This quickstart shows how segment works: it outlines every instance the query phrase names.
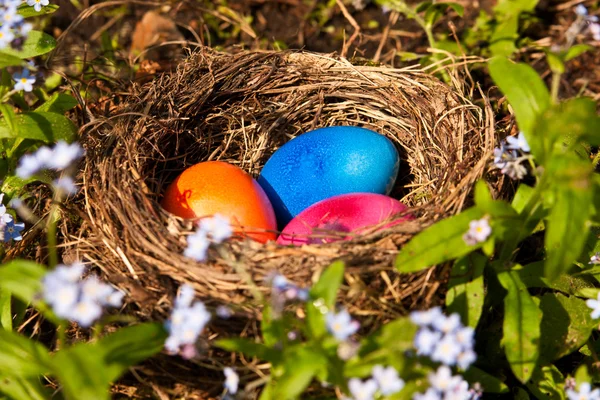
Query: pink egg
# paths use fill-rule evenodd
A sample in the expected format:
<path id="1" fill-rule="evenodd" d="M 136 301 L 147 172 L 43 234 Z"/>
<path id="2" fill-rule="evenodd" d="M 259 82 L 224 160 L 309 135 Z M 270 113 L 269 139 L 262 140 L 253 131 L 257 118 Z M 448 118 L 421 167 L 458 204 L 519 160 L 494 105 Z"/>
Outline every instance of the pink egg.
<path id="1" fill-rule="evenodd" d="M 405 211 L 407 207 L 395 199 L 384 195 L 371 193 L 354 193 L 335 196 L 318 202 L 303 211 L 286 226 L 277 240 L 277 244 L 288 245 L 317 244 L 328 243 L 340 240 L 349 240 L 357 234 L 364 232 L 389 219 L 394 215 Z M 383 229 L 413 218 L 412 216 L 408 215 L 382 226 Z M 353 235 L 344 235 L 352 231 Z"/>

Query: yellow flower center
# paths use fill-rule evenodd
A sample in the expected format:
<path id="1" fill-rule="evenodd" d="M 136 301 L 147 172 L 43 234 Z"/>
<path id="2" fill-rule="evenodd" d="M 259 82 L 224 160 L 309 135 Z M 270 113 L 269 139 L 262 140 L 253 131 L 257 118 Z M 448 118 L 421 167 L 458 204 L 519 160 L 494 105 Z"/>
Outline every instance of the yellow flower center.
<path id="1" fill-rule="evenodd" d="M 27 83 L 27 78 L 21 78 L 21 82 L 23 83 Z"/>

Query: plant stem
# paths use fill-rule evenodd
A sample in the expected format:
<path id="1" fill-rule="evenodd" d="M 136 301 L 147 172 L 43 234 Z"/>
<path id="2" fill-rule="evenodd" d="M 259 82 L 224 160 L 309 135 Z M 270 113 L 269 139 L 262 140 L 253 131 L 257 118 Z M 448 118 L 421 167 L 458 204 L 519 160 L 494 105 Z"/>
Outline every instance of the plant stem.
<path id="1" fill-rule="evenodd" d="M 49 267 L 54 268 L 58 264 L 57 241 L 57 214 L 59 206 L 59 203 L 53 202 L 48 216 L 47 229 L 47 243 L 49 258 Z"/>
<path id="2" fill-rule="evenodd" d="M 554 72 L 552 76 L 551 89 L 551 97 L 554 104 L 558 104 L 558 99 L 560 86 L 560 82 L 562 74 L 558 73 L 559 72 Z"/>

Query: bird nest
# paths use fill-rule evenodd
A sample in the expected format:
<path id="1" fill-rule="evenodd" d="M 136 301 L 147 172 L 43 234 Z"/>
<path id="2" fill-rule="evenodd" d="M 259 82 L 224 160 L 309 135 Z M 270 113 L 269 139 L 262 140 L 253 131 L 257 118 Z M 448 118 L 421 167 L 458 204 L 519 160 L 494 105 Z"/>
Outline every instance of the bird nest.
<path id="1" fill-rule="evenodd" d="M 488 108 L 474 105 L 457 89 L 416 68 L 399 69 L 354 62 L 332 55 L 288 51 L 221 53 L 205 48 L 187 58 L 176 71 L 163 74 L 147 84 L 134 86 L 116 115 L 97 119 L 82 139 L 87 152 L 83 170 L 82 225 L 68 245 L 78 258 L 99 268 L 109 281 L 121 288 L 140 313 L 147 316 L 158 310 L 165 315 L 177 286 L 186 281 L 195 287 L 197 294 L 210 306 L 225 304 L 252 320 L 260 311 L 251 300 L 253 292 L 269 290 L 267 279 L 274 270 L 301 287 L 310 286 L 333 260 L 345 260 L 347 268 L 339 300 L 356 316 L 377 321 L 405 314 L 409 308 L 428 306 L 440 300 L 439 292 L 446 278 L 443 268 L 401 275 L 394 271 L 394 259 L 401 247 L 416 234 L 438 220 L 458 212 L 468 203 L 474 183 L 483 175 L 494 145 L 493 118 Z M 313 129 L 334 125 L 362 126 L 385 135 L 396 145 L 401 157 L 401 168 L 392 196 L 406 204 L 415 218 L 386 229 L 369 231 L 348 241 L 298 247 L 283 247 L 272 242 L 262 244 L 248 240 L 229 241 L 211 254 L 208 262 L 197 262 L 183 256 L 187 236 L 194 231 L 193 223 L 166 213 L 159 204 L 166 187 L 182 170 L 201 161 L 216 160 L 231 162 L 256 177 L 273 152 L 294 137 Z"/>

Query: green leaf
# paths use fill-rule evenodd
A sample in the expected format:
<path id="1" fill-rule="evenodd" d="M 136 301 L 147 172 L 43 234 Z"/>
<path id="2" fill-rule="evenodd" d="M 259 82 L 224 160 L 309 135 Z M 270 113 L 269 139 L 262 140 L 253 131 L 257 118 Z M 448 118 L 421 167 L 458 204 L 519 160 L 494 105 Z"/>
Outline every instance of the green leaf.
<path id="1" fill-rule="evenodd" d="M 7 54 L 1 51 L 0 52 L 0 68 L 4 68 L 12 66 L 18 66 L 23 65 L 24 61 L 20 58 L 13 55 Z"/>
<path id="2" fill-rule="evenodd" d="M 548 218 L 545 242 L 547 253 L 545 268 L 545 276 L 552 281 L 568 270 L 579 257 L 583 251 L 587 238 L 587 223 L 591 216 L 592 210 L 592 194 L 591 179 L 592 169 L 591 164 L 575 156 L 553 159 L 553 170 L 557 171 L 554 177 L 557 183 L 554 195 L 555 201 Z"/>
<path id="3" fill-rule="evenodd" d="M 113 381 L 119 378 L 128 368 L 157 354 L 164 348 L 164 343 L 168 335 L 161 323 L 145 323 L 119 329 L 116 332 L 104 337 L 97 342 L 90 345 L 93 351 L 104 355 L 104 361 L 106 372 L 109 376 L 109 380 Z"/>
<path id="4" fill-rule="evenodd" d="M 564 61 L 569 61 L 581 55 L 586 52 L 594 49 L 592 46 L 583 44 L 578 44 L 569 48 L 564 56 Z"/>
<path id="5" fill-rule="evenodd" d="M 230 338 L 226 339 L 219 339 L 214 345 L 230 352 L 238 352 L 250 357 L 255 357 L 259 359 L 273 363 L 277 363 L 281 362 L 281 351 L 273 349 L 260 343 L 257 343 L 248 339 L 242 338 Z"/>
<path id="6" fill-rule="evenodd" d="M 464 9 L 461 5 L 454 3 L 435 3 L 426 8 L 425 14 L 423 18 L 425 23 L 428 27 L 432 27 L 436 23 L 439 18 L 443 16 L 446 10 L 449 8 L 453 9 L 456 12 L 462 17 L 464 13 Z"/>
<path id="7" fill-rule="evenodd" d="M 483 387 L 486 393 L 505 393 L 509 390 L 507 386 L 499 379 L 494 376 L 487 373 L 482 370 L 472 366 L 471 366 L 463 373 L 463 377 L 471 384 L 478 383 Z"/>
<path id="8" fill-rule="evenodd" d="M 52 373 L 58 380 L 61 385 L 65 399 L 69 400 L 90 399 L 100 400 L 105 399 L 110 399 L 109 390 L 112 374 L 108 371 L 104 362 L 104 355 L 102 352 L 94 351 L 90 344 L 82 343 L 60 351 L 55 354 L 52 361 Z"/>
<path id="9" fill-rule="evenodd" d="M 565 379 L 561 372 L 553 365 L 541 367 L 536 369 L 530 381 L 526 383 L 527 388 L 533 393 L 536 399 L 545 400 L 560 400 L 564 399 L 564 383 Z"/>
<path id="10" fill-rule="evenodd" d="M 482 312 L 483 308 L 485 292 L 484 287 L 483 271 L 487 262 L 487 258 L 475 252 L 456 261 L 453 267 L 446 296 L 447 311 L 450 313 L 458 313 L 461 317 L 463 323 L 474 328 L 476 327 Z"/>
<path id="11" fill-rule="evenodd" d="M 0 329 L 0 376 L 18 377 L 22 378 L 31 377 L 36 377 L 49 371 L 50 361 L 48 351 L 42 344 L 11 331 Z"/>
<path id="12" fill-rule="evenodd" d="M 507 98 L 513 109 L 520 129 L 524 134 L 531 148 L 533 155 L 537 157 L 542 151 L 542 137 L 533 136 L 536 121 L 538 117 L 548 109 L 551 103 L 550 99 L 550 95 L 546 86 L 535 70 L 531 67 L 525 64 L 520 63 L 516 64 L 503 57 L 496 57 L 489 61 L 489 71 L 494 81 Z"/>
<path id="13" fill-rule="evenodd" d="M 565 71 L 565 66 L 563 61 L 560 57 L 560 56 L 550 51 L 546 51 L 547 61 L 552 72 L 558 74 L 563 74 Z"/>
<path id="14" fill-rule="evenodd" d="M 12 293 L 12 295 L 20 299 L 26 303 L 30 303 L 34 301 L 35 296 L 41 292 L 42 285 L 41 280 L 46 272 L 45 268 L 40 265 L 30 261 L 20 260 L 16 260 L 5 264 L 0 267 L 0 288 Z"/>
<path id="15" fill-rule="evenodd" d="M 410 321 L 408 317 L 402 317 L 383 325 L 381 329 L 374 334 L 369 336 L 361 341 L 361 345 L 359 354 L 363 357 L 373 352 L 390 354 L 389 353 L 394 351 L 399 352 L 403 352 L 413 348 L 414 337 L 418 327 Z"/>
<path id="16" fill-rule="evenodd" d="M 310 293 L 312 299 L 323 299 L 324 305 L 330 309 L 334 307 L 339 287 L 342 283 L 345 266 L 343 261 L 335 261 L 325 270 L 316 284 L 311 288 Z"/>
<path id="17" fill-rule="evenodd" d="M 307 347 L 297 347 L 286 353 L 284 358 L 285 362 L 284 373 L 276 383 L 274 390 L 274 398 L 283 400 L 294 399 L 301 395 L 308 386 L 314 377 L 319 373 L 321 369 L 326 368 L 327 361 L 321 353 Z"/>
<path id="18" fill-rule="evenodd" d="M 71 120 L 64 116 L 53 112 L 37 112 L 26 112 L 15 115 L 14 129 L 10 129 L 5 120 L 0 121 L 0 138 L 12 138 L 31 139 L 43 141 L 49 143 L 53 143 L 59 140 L 71 141 L 75 139 L 77 135 L 77 129 Z"/>
<path id="19" fill-rule="evenodd" d="M 535 189 L 529 186 L 524 184 L 520 184 L 516 192 L 512 202 L 512 206 L 518 213 L 522 212 L 534 193 Z"/>
<path id="20" fill-rule="evenodd" d="M 527 382 L 533 373 L 539 356 L 540 323 L 543 315 L 515 271 L 498 273 L 498 278 L 501 284 L 508 292 L 504 300 L 504 307 L 503 344 L 507 358 L 516 377 L 523 383 Z"/>
<path id="21" fill-rule="evenodd" d="M 342 282 L 345 266 L 342 261 L 335 261 L 325 270 L 317 283 L 311 288 L 310 293 L 311 301 L 307 303 L 306 309 L 307 315 L 307 326 L 309 331 L 309 335 L 313 338 L 317 338 L 322 336 L 326 333 L 325 318 L 326 313 L 334 310 L 335 302 L 339 288 Z"/>
<path id="22" fill-rule="evenodd" d="M 70 110 L 77 106 L 78 104 L 77 100 L 73 96 L 63 93 L 56 92 L 43 104 L 34 111 L 39 112 L 51 112 L 60 114 L 64 114 L 65 112 Z"/>
<path id="23" fill-rule="evenodd" d="M 521 269 L 517 271 L 523 283 L 529 288 L 547 288 L 562 292 L 569 295 L 583 296 L 583 291 L 594 286 L 594 279 L 582 272 L 579 276 L 575 276 L 568 274 L 563 274 L 553 281 L 544 277 L 544 262 L 540 261 L 526 265 Z M 592 298 L 596 297 L 595 293 Z M 596 291 L 597 289 L 592 289 Z"/>
<path id="24" fill-rule="evenodd" d="M 471 208 L 457 215 L 443 220 L 431 226 L 418 234 L 409 242 L 404 246 L 396 258 L 395 265 L 399 272 L 404 273 L 416 272 L 443 262 L 461 257 L 482 246 L 470 246 L 465 243 L 463 236 L 469 229 L 469 223 L 473 220 L 483 218 L 484 212 L 477 208 Z"/>
<path id="25" fill-rule="evenodd" d="M 11 305 L 12 299 L 11 293 L 7 290 L 0 287 L 0 329 L 2 328 L 8 330 L 12 330 L 12 309 Z"/>
<path id="26" fill-rule="evenodd" d="M 56 42 L 53 37 L 45 33 L 38 31 L 30 31 L 21 49 L 18 50 L 7 47 L 2 50 L 3 54 L 11 55 L 23 59 L 33 58 L 49 52 L 55 48 Z"/>
<path id="27" fill-rule="evenodd" d="M 542 115 L 538 122 L 536 129 L 536 134 L 545 137 L 547 142 L 546 147 L 548 152 L 553 150 L 553 145 L 555 153 L 563 153 L 566 146 L 573 146 L 578 143 L 585 142 L 596 146 L 600 145 L 600 135 L 598 135 L 600 128 L 600 118 L 596 113 L 596 103 L 590 99 L 582 98 L 570 99 L 552 108 Z"/>
<path id="28" fill-rule="evenodd" d="M 18 14 L 24 18 L 37 17 L 54 13 L 59 9 L 59 6 L 54 4 L 50 4 L 46 6 L 42 7 L 42 8 L 39 12 L 35 10 L 32 6 L 28 6 L 27 4 L 23 4 L 18 7 Z"/>
<path id="29" fill-rule="evenodd" d="M 6 395 L 11 399 L 18 400 L 46 400 L 52 398 L 52 395 L 43 386 L 37 377 L 28 379 L 17 377 L 3 377 L 0 380 L 0 394 L 4 393 Z"/>
<path id="30" fill-rule="evenodd" d="M 578 349 L 586 343 L 592 332 L 597 327 L 597 323 L 590 317 L 590 310 L 585 303 L 585 301 L 574 297 L 567 297 L 561 294 L 555 293 L 546 293 L 541 300 L 540 307 L 543 312 L 543 317 L 541 325 L 541 336 L 540 345 L 541 357 L 548 363 L 567 355 Z"/>

